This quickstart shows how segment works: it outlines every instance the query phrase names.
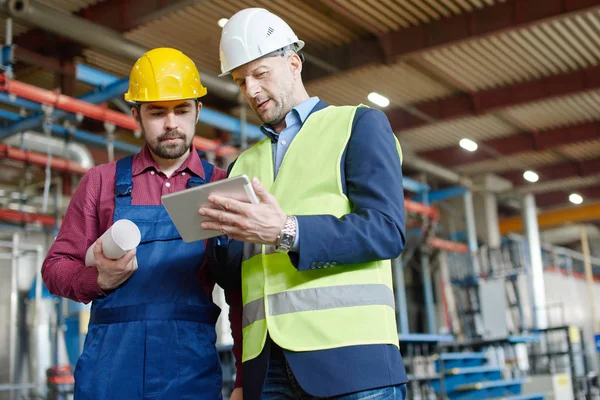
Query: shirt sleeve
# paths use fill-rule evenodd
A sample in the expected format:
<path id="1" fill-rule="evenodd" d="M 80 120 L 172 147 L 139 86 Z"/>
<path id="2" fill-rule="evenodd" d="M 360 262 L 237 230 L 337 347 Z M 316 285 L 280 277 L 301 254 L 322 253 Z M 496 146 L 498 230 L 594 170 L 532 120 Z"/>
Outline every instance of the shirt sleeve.
<path id="1" fill-rule="evenodd" d="M 404 200 L 400 157 L 389 121 L 382 111 L 371 109 L 360 109 L 347 147 L 343 173 L 347 195 L 353 205 L 353 212 L 340 218 L 330 215 L 297 216 L 298 226 L 298 241 L 299 251 L 290 253 L 290 257 L 295 266 L 300 270 L 323 268 L 339 265 L 360 263 L 397 258 L 405 246 Z"/>
<path id="2" fill-rule="evenodd" d="M 42 266 L 42 277 L 50 293 L 84 303 L 88 303 L 95 299 L 106 295 L 100 288 L 97 281 L 98 277 L 98 271 L 96 267 L 85 267 L 85 254 L 87 249 L 99 236 L 98 228 L 99 224 L 97 208 L 100 191 L 99 176 L 96 169 L 92 169 L 86 173 L 77 187 L 71 200 L 57 236 L 54 242 L 50 248 Z"/>

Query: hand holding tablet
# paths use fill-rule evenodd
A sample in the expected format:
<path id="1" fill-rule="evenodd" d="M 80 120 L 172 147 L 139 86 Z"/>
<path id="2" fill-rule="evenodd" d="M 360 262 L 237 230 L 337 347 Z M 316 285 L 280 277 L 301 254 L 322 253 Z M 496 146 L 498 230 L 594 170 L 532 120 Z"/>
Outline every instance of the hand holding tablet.
<path id="1" fill-rule="evenodd" d="M 198 210 L 202 207 L 210 207 L 213 205 L 208 201 L 208 197 L 212 194 L 224 196 L 243 202 L 255 204 L 259 203 L 250 181 L 246 175 L 239 176 L 207 184 L 162 196 L 162 201 L 170 217 L 182 238 L 187 243 L 202 240 L 222 235 L 222 232 L 215 230 L 202 230 L 201 223 L 207 218 L 199 215 Z"/>

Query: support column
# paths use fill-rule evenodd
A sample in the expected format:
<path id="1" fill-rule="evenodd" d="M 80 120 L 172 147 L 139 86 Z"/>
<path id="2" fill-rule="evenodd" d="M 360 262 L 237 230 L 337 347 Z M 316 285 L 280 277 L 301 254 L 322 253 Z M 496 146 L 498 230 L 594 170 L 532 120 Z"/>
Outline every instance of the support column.
<path id="1" fill-rule="evenodd" d="M 485 214 L 486 232 L 487 243 L 490 249 L 499 249 L 501 245 L 501 237 L 499 228 L 498 209 L 496 194 L 490 192 L 482 193 L 484 210 Z"/>
<path id="2" fill-rule="evenodd" d="M 408 311 L 405 286 L 404 266 L 400 256 L 392 261 L 394 282 L 395 286 L 396 310 L 398 332 L 403 335 L 408 335 L 410 332 L 409 328 Z"/>
<path id="3" fill-rule="evenodd" d="M 529 193 L 524 196 L 522 204 L 523 220 L 525 229 L 527 244 L 527 252 L 529 260 L 528 276 L 532 290 L 532 300 L 533 324 L 536 329 L 543 329 L 547 327 L 547 323 L 545 291 L 541 247 L 536 209 L 535 199 L 533 194 Z"/>
<path id="4" fill-rule="evenodd" d="M 472 274 L 479 277 L 480 269 L 478 255 L 478 246 L 473 203 L 473 197 L 471 191 L 467 191 L 463 196 L 464 202 L 465 215 L 467 235 L 469 251 L 471 256 L 472 270 Z"/>
<path id="5" fill-rule="evenodd" d="M 421 256 L 420 258 L 421 262 L 421 268 L 425 301 L 428 332 L 431 334 L 437 334 L 435 304 L 433 295 L 432 274 L 429 261 L 430 251 L 429 246 L 423 245 L 420 250 Z"/>
<path id="6" fill-rule="evenodd" d="M 584 265 L 586 281 L 588 289 L 588 293 L 591 310 L 593 333 L 594 334 L 600 333 L 600 322 L 597 315 L 594 291 L 594 281 L 590 255 L 590 249 L 587 229 L 585 225 L 581 225 L 581 242 L 584 259 Z"/>

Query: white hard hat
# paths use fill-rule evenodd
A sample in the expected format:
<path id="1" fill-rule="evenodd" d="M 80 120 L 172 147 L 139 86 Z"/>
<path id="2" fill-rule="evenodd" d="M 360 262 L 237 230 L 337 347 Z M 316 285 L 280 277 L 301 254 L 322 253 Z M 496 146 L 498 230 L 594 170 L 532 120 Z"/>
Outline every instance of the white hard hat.
<path id="1" fill-rule="evenodd" d="M 233 69 L 264 56 L 275 51 L 291 45 L 295 45 L 294 50 L 298 51 L 304 47 L 304 42 L 300 40 L 286 22 L 279 17 L 263 8 L 248 8 L 238 12 L 231 17 L 222 30 L 220 45 L 221 76 L 229 74 Z"/>

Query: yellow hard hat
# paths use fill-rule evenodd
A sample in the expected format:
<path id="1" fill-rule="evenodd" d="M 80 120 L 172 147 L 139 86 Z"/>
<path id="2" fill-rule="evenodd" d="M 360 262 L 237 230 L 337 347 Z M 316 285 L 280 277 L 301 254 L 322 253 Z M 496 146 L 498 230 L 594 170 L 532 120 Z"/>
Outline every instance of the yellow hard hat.
<path id="1" fill-rule="evenodd" d="M 146 102 L 195 99 L 206 95 L 207 91 L 201 82 L 199 73 L 193 61 L 179 50 L 168 48 L 156 48 L 147 52 L 137 60 L 131 71 L 128 91 L 124 97 L 126 101 L 135 102 Z"/>

